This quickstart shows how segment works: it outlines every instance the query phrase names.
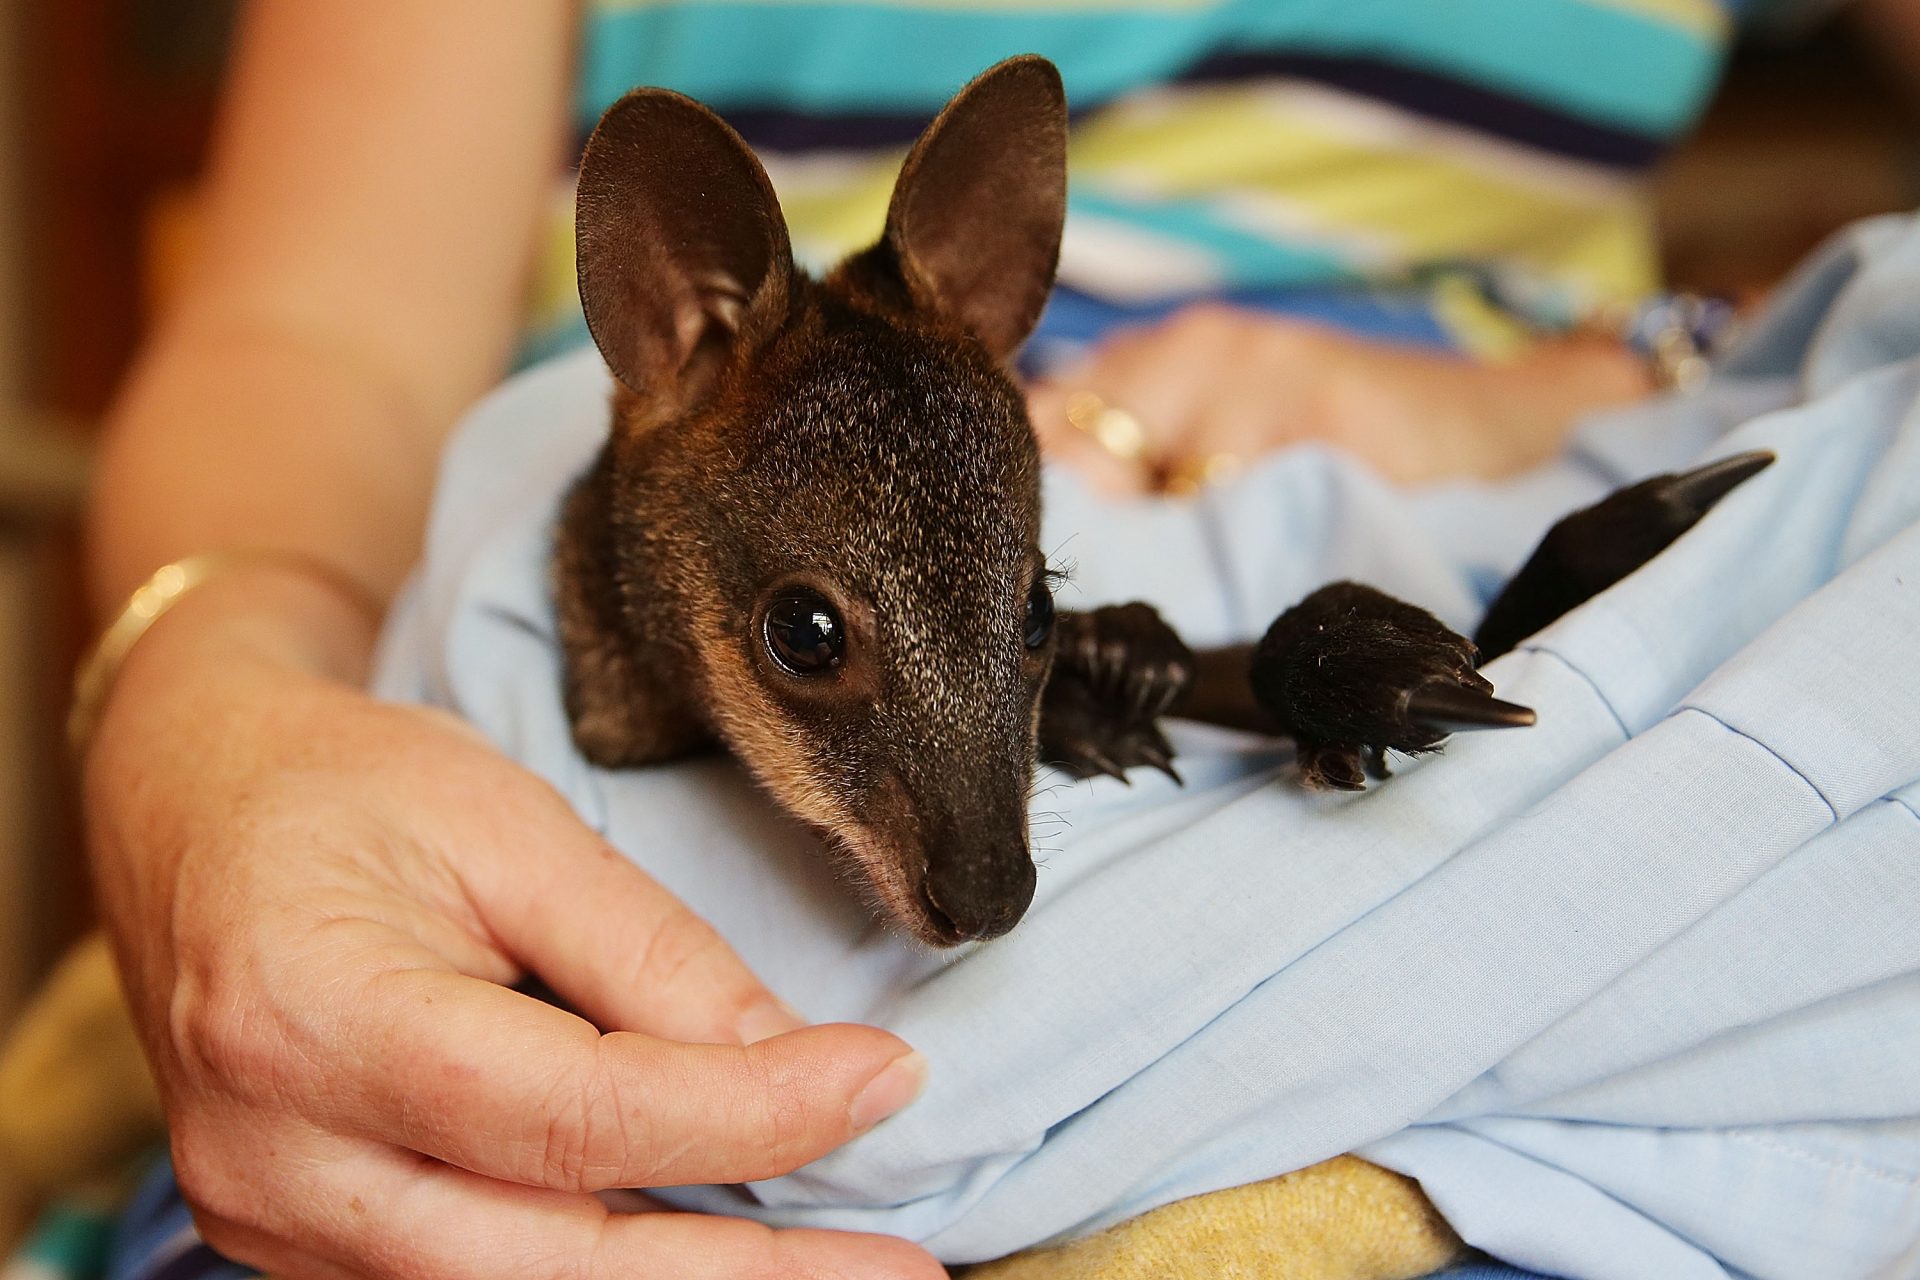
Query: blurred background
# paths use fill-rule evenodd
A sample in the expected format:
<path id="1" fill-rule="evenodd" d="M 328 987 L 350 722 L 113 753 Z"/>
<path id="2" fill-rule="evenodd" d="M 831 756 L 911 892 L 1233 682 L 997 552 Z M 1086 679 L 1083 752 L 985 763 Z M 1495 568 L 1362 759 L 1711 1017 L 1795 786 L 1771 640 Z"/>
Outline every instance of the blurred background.
<path id="1" fill-rule="evenodd" d="M 79 603 L 76 524 L 91 434 L 150 316 L 192 252 L 194 179 L 202 164 L 235 3 L 211 0 L 0 0 L 0 1027 L 88 916 L 70 776 L 59 735 L 69 673 L 87 628 Z M 1664 255 L 1674 287 L 1757 295 L 1830 231 L 1865 214 L 1920 207 L 1920 92 L 1878 56 L 1878 36 L 1841 16 L 1743 49 L 1719 101 L 1699 132 L 1668 159 L 1658 191 Z"/>

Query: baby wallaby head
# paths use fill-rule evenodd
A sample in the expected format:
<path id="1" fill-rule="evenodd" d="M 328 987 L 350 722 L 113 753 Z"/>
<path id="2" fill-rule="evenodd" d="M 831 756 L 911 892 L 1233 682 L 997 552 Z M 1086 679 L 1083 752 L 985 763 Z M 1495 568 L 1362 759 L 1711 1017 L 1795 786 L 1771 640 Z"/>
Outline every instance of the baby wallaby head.
<path id="1" fill-rule="evenodd" d="M 666 757 L 711 734 L 733 751 L 788 810 L 828 834 L 862 889 L 891 921 L 938 946 L 1005 933 L 1026 910 L 1035 882 L 1026 826 L 1039 700 L 1051 658 L 1052 593 L 1039 545 L 1039 456 L 1022 395 L 1002 366 L 1036 323 L 1052 282 L 1065 206 L 1065 102 L 1053 66 L 1030 56 L 1001 63 L 960 92 L 917 142 L 901 170 L 882 239 L 817 282 L 794 267 L 783 217 L 761 165 L 725 123 L 691 100 L 655 89 L 631 93 L 605 115 L 582 160 L 578 227 L 581 294 L 592 334 L 620 382 L 609 446 L 572 500 L 556 563 L 575 737 L 596 762 L 621 765 Z"/>

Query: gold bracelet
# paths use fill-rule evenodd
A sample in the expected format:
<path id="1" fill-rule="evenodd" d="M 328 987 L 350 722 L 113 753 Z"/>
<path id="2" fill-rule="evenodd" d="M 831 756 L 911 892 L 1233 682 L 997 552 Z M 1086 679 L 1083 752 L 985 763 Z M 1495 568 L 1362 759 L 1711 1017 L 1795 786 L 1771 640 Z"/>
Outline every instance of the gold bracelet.
<path id="1" fill-rule="evenodd" d="M 66 728 L 68 744 L 76 760 L 82 759 L 103 714 L 109 693 L 129 653 L 155 622 L 194 588 L 233 569 L 258 567 L 275 568 L 322 581 L 377 618 L 383 610 L 368 590 L 340 570 L 318 558 L 295 552 L 257 549 L 233 549 L 195 554 L 162 566 L 132 592 L 124 606 L 102 632 L 77 669 Z"/>

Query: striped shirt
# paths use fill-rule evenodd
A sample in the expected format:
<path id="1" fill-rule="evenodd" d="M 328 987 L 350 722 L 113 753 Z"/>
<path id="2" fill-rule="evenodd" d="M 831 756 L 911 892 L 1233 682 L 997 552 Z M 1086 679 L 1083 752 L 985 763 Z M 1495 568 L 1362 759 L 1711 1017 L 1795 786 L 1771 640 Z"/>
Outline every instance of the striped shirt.
<path id="1" fill-rule="evenodd" d="M 1438 310 L 1453 339 L 1475 345 L 1476 304 L 1444 283 L 1460 269 L 1501 274 L 1509 290 L 1563 316 L 1644 295 L 1658 284 L 1644 179 L 1664 150 L 1695 121 L 1716 80 L 1747 0 L 1257 0 L 670 0 L 597 0 L 588 12 L 575 104 L 582 131 L 633 84 L 675 87 L 720 110 L 759 152 L 781 197 L 802 262 L 820 267 L 876 237 L 904 149 L 956 88 L 990 64 L 1015 52 L 1040 52 L 1060 65 L 1073 112 L 1070 210 L 1059 278 L 1066 289 L 1121 308 L 1247 291 L 1413 295 Z M 538 305 L 549 348 L 577 329 L 569 217 L 557 214 Z"/>

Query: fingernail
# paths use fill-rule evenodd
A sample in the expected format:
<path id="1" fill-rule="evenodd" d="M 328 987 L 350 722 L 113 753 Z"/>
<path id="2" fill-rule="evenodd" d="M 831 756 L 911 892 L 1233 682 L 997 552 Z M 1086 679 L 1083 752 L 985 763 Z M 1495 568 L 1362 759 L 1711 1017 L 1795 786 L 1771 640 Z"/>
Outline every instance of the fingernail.
<path id="1" fill-rule="evenodd" d="M 864 1132 L 907 1106 L 920 1096 L 926 1085 L 928 1077 L 928 1064 L 922 1053 L 912 1051 L 896 1059 L 872 1079 L 853 1100 L 850 1110 L 850 1119 L 855 1132 Z"/>
<path id="2" fill-rule="evenodd" d="M 791 1007 L 776 999 L 769 998 L 749 1008 L 737 1021 L 736 1030 L 743 1044 L 751 1044 L 799 1029 L 807 1025 L 806 1021 Z"/>

